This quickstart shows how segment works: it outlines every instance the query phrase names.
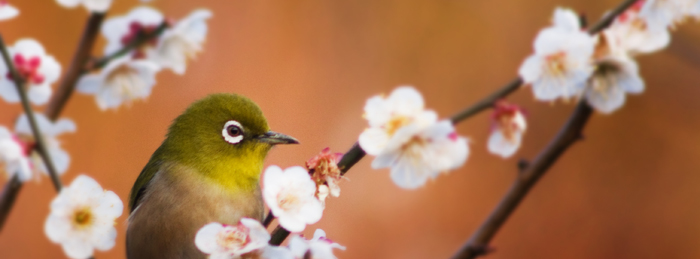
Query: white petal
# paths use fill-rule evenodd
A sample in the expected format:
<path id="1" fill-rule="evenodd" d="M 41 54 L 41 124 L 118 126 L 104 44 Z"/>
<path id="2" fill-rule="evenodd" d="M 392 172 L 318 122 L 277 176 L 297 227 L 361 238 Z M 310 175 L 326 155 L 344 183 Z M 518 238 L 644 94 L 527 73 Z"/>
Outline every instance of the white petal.
<path id="1" fill-rule="evenodd" d="M 58 63 L 54 57 L 49 55 L 41 57 L 41 65 L 39 71 L 45 78 L 44 84 L 51 84 L 57 81 L 61 74 L 62 69 L 60 63 Z"/>
<path id="2" fill-rule="evenodd" d="M 74 238 L 62 242 L 62 247 L 67 256 L 71 258 L 87 258 L 93 255 L 93 247 L 88 243 L 86 241 Z"/>
<path id="3" fill-rule="evenodd" d="M 253 219 L 247 218 L 241 218 L 240 222 L 249 229 L 249 236 L 251 239 L 251 243 L 248 251 L 240 253 L 246 253 L 266 246 L 269 241 L 271 237 L 265 228 L 259 221 Z"/>
<path id="4" fill-rule="evenodd" d="M 11 19 L 15 17 L 19 14 L 19 10 L 16 8 L 6 3 L 4 4 L 0 4 L 0 21 L 5 20 Z"/>
<path id="5" fill-rule="evenodd" d="M 580 31 L 580 23 L 579 18 L 575 12 L 569 9 L 561 8 L 557 8 L 554 14 L 553 23 L 556 28 L 562 29 L 568 31 Z"/>
<path id="6" fill-rule="evenodd" d="M 109 8 L 111 6 L 112 0 L 84 0 L 83 2 L 85 6 L 89 11 L 94 12 L 106 12 Z"/>
<path id="7" fill-rule="evenodd" d="M 364 107 L 364 115 L 368 122 L 371 127 L 380 127 L 390 120 L 391 116 L 391 113 L 387 103 L 383 97 L 379 96 L 375 96 L 368 99 Z"/>
<path id="8" fill-rule="evenodd" d="M 409 158 L 402 158 L 391 168 L 391 173 L 390 175 L 395 184 L 402 188 L 409 189 L 414 189 L 424 185 L 431 176 L 431 175 L 436 173 L 429 168 L 425 165 L 413 161 Z"/>
<path id="9" fill-rule="evenodd" d="M 396 114 L 405 115 L 413 115 L 422 111 L 424 107 L 424 103 L 423 99 L 421 95 L 415 88 L 408 86 L 403 86 L 395 89 L 387 99 L 387 101 L 392 109 Z"/>
<path id="10" fill-rule="evenodd" d="M 101 216 L 106 217 L 112 219 L 116 218 L 122 215 L 123 211 L 123 203 L 115 193 L 111 191 L 105 191 L 99 205 L 95 210 L 97 215 L 98 211 Z"/>
<path id="11" fill-rule="evenodd" d="M 261 257 L 264 259 L 295 259 L 294 255 L 290 250 L 285 247 L 271 246 L 266 246 L 262 251 Z"/>
<path id="12" fill-rule="evenodd" d="M 50 240 L 55 243 L 60 243 L 68 236 L 71 229 L 71 223 L 67 220 L 65 218 L 50 214 L 45 223 L 44 228 L 45 233 Z"/>
<path id="13" fill-rule="evenodd" d="M 322 237 L 326 238 L 326 234 L 324 230 L 320 229 L 316 229 L 312 238 L 312 240 L 318 240 Z"/>
<path id="14" fill-rule="evenodd" d="M 110 227 L 108 231 L 103 233 L 100 234 L 102 235 L 93 236 L 92 241 L 96 249 L 102 251 L 106 251 L 111 249 L 115 246 L 116 242 L 117 231 L 115 227 Z"/>
<path id="15" fill-rule="evenodd" d="M 213 253 L 213 252 L 217 251 L 218 246 L 217 241 L 217 234 L 225 228 L 219 223 L 213 222 L 215 223 L 210 223 L 201 228 L 197 233 L 195 237 L 195 244 L 198 249 L 204 253 L 209 254 Z"/>
<path id="16" fill-rule="evenodd" d="M 289 244 L 289 248 L 292 254 L 300 258 L 304 256 L 309 247 L 307 240 L 297 235 L 295 235 L 290 239 Z"/>
<path id="17" fill-rule="evenodd" d="M 52 90 L 48 84 L 42 84 L 44 85 L 30 86 L 28 92 L 28 98 L 30 102 L 36 105 L 42 105 L 46 103 L 47 103 L 51 96 L 52 92 Z"/>
<path id="18" fill-rule="evenodd" d="M 306 223 L 299 219 L 282 215 L 278 217 L 279 222 L 281 226 L 291 232 L 300 232 L 304 230 L 306 226 Z"/>
<path id="19" fill-rule="evenodd" d="M 15 85 L 13 81 L 5 80 L 0 80 L 0 97 L 1 97 L 7 102 L 11 103 L 15 103 L 20 101 L 20 98 Z"/>
<path id="20" fill-rule="evenodd" d="M 25 56 L 37 56 L 41 58 L 46 54 L 43 46 L 37 41 L 33 39 L 27 38 L 18 40 L 11 49 L 13 50 L 12 53 L 21 54 Z"/>
<path id="21" fill-rule="evenodd" d="M 317 222 L 321 219 L 323 211 L 323 206 L 319 200 L 312 196 L 309 202 L 302 207 L 299 213 L 301 217 L 303 217 L 305 222 L 308 224 L 313 224 Z"/>
<path id="22" fill-rule="evenodd" d="M 533 83 L 542 75 L 542 71 L 543 61 L 541 57 L 536 55 L 531 55 L 522 64 L 519 69 L 519 74 L 525 83 Z"/>
<path id="23" fill-rule="evenodd" d="M 58 3 L 64 7 L 69 8 L 73 8 L 80 4 L 81 0 L 56 0 Z"/>
<path id="24" fill-rule="evenodd" d="M 58 174 L 61 175 L 66 172 L 69 166 L 70 162 L 70 155 L 64 150 L 60 148 L 49 148 L 49 153 L 54 166 Z"/>
<path id="25" fill-rule="evenodd" d="M 359 137 L 359 144 L 362 149 L 368 154 L 373 155 L 377 155 L 383 151 L 387 144 L 389 137 L 386 132 L 382 129 L 378 128 L 368 128 L 361 133 Z"/>
<path id="26" fill-rule="evenodd" d="M 517 151 L 519 147 L 521 142 L 522 135 L 519 131 L 514 135 L 514 139 L 511 141 L 505 138 L 501 130 L 494 130 L 491 134 L 488 140 L 488 150 L 490 153 L 498 155 L 504 158 L 507 158 L 511 156 Z"/>

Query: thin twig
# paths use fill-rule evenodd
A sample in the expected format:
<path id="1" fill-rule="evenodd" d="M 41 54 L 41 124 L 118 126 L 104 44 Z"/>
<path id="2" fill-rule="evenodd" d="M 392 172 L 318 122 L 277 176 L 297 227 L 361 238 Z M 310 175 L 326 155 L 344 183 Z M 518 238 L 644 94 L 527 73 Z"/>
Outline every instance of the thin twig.
<path id="1" fill-rule="evenodd" d="M 88 19 L 81 39 L 75 54 L 70 68 L 64 78 L 61 85 L 51 99 L 44 114 L 51 120 L 55 120 L 63 109 L 75 87 L 75 83 L 77 79 L 84 72 L 83 68 L 88 60 L 85 56 L 89 57 L 105 14 L 98 14 L 92 13 Z M 4 225 L 6 219 L 17 197 L 18 193 L 21 189 L 22 183 L 13 183 L 19 179 L 15 180 L 11 180 L 6 184 L 0 197 L 0 226 Z M 75 80 L 68 80 L 73 77 Z M 67 84 L 71 81 L 74 84 Z"/>
<path id="2" fill-rule="evenodd" d="M 53 162 L 50 157 L 40 129 L 35 119 L 34 111 L 31 107 L 26 91 L 26 80 L 18 73 L 10 56 L 7 48 L 1 35 L 0 36 L 0 50 L 2 57 L 8 68 L 11 74 L 20 98 L 24 110 L 31 127 L 36 144 L 35 149 L 39 154 L 42 159 L 47 170 L 52 180 L 54 187 L 57 192 L 61 190 L 62 185 L 55 168 Z"/>
<path id="3" fill-rule="evenodd" d="M 92 64 L 88 69 L 89 70 L 99 69 L 104 67 L 111 61 L 115 59 L 125 55 L 129 53 L 133 50 L 143 45 L 157 37 L 161 35 L 170 25 L 167 21 L 164 21 L 156 27 L 152 32 L 141 35 L 135 40 L 131 42 L 118 51 L 107 56 L 94 60 Z"/>
<path id="4" fill-rule="evenodd" d="M 7 218 L 14 204 L 17 195 L 22 186 L 21 182 L 18 174 L 14 174 L 13 176 L 6 185 L 0 197 L 3 199 L 0 202 L 0 229 L 1 231 Z"/>
<path id="5" fill-rule="evenodd" d="M 275 217 L 273 213 L 270 211 L 267 215 L 263 221 L 262 225 L 266 228 L 272 223 Z"/>
<path id="6" fill-rule="evenodd" d="M 71 64 L 69 68 L 56 91 L 49 102 L 45 111 L 45 115 L 51 120 L 56 120 L 74 91 L 77 82 L 80 77 L 85 71 L 85 66 L 90 59 L 91 53 L 105 15 L 104 13 L 92 13 L 89 17 L 83 32 L 82 36 L 72 60 Z"/>

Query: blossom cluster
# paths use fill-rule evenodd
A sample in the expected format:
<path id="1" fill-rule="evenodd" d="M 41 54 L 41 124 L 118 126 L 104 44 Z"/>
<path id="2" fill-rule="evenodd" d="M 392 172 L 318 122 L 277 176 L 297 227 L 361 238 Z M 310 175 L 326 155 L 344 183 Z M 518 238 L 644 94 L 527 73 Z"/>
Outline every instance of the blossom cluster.
<path id="1" fill-rule="evenodd" d="M 207 20 L 212 16 L 209 10 L 196 10 L 180 21 L 165 18 L 159 11 L 149 7 L 137 7 L 128 14 L 108 19 L 102 25 L 101 32 L 108 42 L 103 56 L 92 64 L 87 64 L 88 74 L 91 70 L 102 69 L 99 73 L 82 75 L 75 88 L 80 92 L 94 96 L 100 109 L 113 109 L 137 99 L 144 99 L 149 96 L 154 85 L 156 73 L 163 69 L 169 69 L 178 74 L 184 74 L 187 62 L 200 52 L 207 33 Z M 97 181 L 85 175 L 80 175 L 68 186 L 62 188 L 50 206 L 51 210 L 45 222 L 45 233 L 52 242 L 59 244 L 69 258 L 90 258 L 96 250 L 104 251 L 114 247 L 117 233 L 115 226 L 116 220 L 123 213 L 123 203 L 114 192 L 104 190 Z M 76 131 L 76 124 L 70 119 L 53 120 L 41 114 L 36 114 L 31 118 L 24 114 L 17 119 L 13 130 L 0 125 L 0 163 L 8 178 L 15 178 L 23 182 L 33 179 L 39 179 L 41 174 L 56 173 L 59 177 L 68 170 L 71 159 L 59 140 L 61 135 Z M 53 93 L 52 85 L 61 77 L 62 66 L 36 39 L 22 38 L 6 49 L 9 59 L 8 64 L 0 61 L 0 98 L 9 103 L 21 102 L 19 87 L 26 89 L 27 99 L 31 104 L 39 106 L 48 103 Z M 105 13 L 112 4 L 112 0 L 56 0 L 58 4 L 68 8 L 82 6 L 91 13 Z M 20 11 L 6 1 L 0 1 L 0 22 L 18 17 Z M 55 172 L 50 172 L 36 148 L 41 141 Z M 33 129 L 32 121 L 37 124 Z M 37 135 L 42 141 L 36 140 Z"/>
<path id="2" fill-rule="evenodd" d="M 269 245 L 270 235 L 264 227 L 256 220 L 248 218 L 242 218 L 237 225 L 227 225 L 214 222 L 207 224 L 198 231 L 195 237 L 195 244 L 200 251 L 209 255 L 209 258 L 223 259 L 240 258 L 245 255 L 258 255 L 256 258 L 273 259 L 304 259 L 308 258 L 317 259 L 337 259 L 333 253 L 334 248 L 345 250 L 345 247 L 338 244 L 327 238 L 325 232 L 320 229 L 316 230 L 312 239 L 308 241 L 299 235 L 292 236 L 288 246 L 277 246 Z"/>
<path id="3" fill-rule="evenodd" d="M 634 58 L 639 55 L 651 53 L 665 48 L 670 42 L 669 30 L 691 17 L 696 18 L 700 17 L 700 1 L 692 0 L 663 1 L 658 0 L 641 0 L 615 18 L 610 26 L 598 34 L 591 35 L 582 28 L 579 17 L 572 10 L 559 8 L 554 11 L 553 25 L 540 31 L 534 42 L 534 54 L 526 59 L 520 68 L 519 73 L 524 82 L 530 85 L 536 99 L 544 101 L 553 101 L 559 99 L 584 98 L 595 110 L 606 114 L 614 112 L 624 105 L 627 93 L 636 94 L 644 91 L 644 82 L 640 76 L 638 66 Z"/>

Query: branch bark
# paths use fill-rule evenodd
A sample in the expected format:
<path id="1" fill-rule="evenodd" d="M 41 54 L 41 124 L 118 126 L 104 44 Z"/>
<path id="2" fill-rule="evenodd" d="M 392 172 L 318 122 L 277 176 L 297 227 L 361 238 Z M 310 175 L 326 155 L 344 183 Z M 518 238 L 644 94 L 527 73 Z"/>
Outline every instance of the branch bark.
<path id="1" fill-rule="evenodd" d="M 473 258 L 485 254 L 488 250 L 488 244 L 492 238 L 529 192 L 530 190 L 560 156 L 574 143 L 581 138 L 581 132 L 592 113 L 592 110 L 584 100 L 578 104 L 568 121 L 558 134 L 542 152 L 538 155 L 534 161 L 521 171 L 510 189 L 496 208 L 487 219 L 453 258 L 456 259 Z"/>

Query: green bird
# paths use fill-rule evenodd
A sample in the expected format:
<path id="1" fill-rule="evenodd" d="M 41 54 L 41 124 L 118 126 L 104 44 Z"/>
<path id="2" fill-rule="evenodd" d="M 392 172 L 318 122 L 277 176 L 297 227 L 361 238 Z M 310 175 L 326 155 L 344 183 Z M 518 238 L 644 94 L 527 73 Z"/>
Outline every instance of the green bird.
<path id="1" fill-rule="evenodd" d="M 179 258 L 206 258 L 204 254 L 197 249 L 194 242 L 196 232 L 208 222 L 236 225 L 241 217 L 263 220 L 264 208 L 259 182 L 264 160 L 270 149 L 277 144 L 299 144 L 295 138 L 271 131 L 260 108 L 248 98 L 233 94 L 213 94 L 190 105 L 183 114 L 177 117 L 169 128 L 166 138 L 150 159 L 138 177 L 131 191 L 129 206 L 130 212 L 126 238 L 127 254 L 128 259 Z"/>

